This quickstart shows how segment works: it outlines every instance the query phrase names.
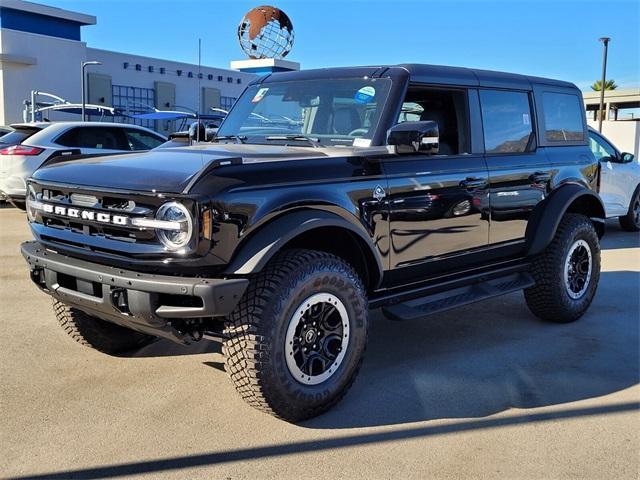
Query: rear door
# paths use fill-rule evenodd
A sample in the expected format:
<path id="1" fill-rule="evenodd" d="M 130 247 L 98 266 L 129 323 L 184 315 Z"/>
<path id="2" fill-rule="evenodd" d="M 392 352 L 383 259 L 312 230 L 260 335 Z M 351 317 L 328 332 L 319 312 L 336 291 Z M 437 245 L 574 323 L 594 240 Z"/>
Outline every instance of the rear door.
<path id="1" fill-rule="evenodd" d="M 529 216 L 538 203 L 544 199 L 551 179 L 551 165 L 544 152 L 536 148 L 536 141 L 531 92 L 522 90 L 480 89 L 479 94 L 482 115 L 486 161 L 489 173 L 489 206 L 491 222 L 489 238 L 490 244 L 495 247 L 501 246 L 518 248 L 523 241 Z"/>

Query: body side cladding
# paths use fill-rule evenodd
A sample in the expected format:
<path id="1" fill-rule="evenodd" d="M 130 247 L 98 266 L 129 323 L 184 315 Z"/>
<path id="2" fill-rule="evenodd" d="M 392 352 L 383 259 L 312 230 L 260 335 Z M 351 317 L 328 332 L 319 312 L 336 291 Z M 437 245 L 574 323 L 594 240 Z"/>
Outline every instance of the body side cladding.
<path id="1" fill-rule="evenodd" d="M 383 268 L 382 263 L 366 233 L 351 223 L 335 214 L 323 211 L 306 209 L 290 213 L 273 220 L 261 228 L 238 246 L 236 254 L 227 268 L 225 273 L 229 275 L 245 275 L 261 271 L 268 261 L 288 243 L 298 237 L 313 230 L 327 227 L 340 228 L 354 235 L 367 246 L 367 251 L 363 253 L 374 260 L 377 271 L 371 272 L 375 277 L 373 284 L 374 288 L 378 287 L 383 277 Z"/>
<path id="2" fill-rule="evenodd" d="M 579 184 L 572 183 L 561 186 L 550 194 L 545 201 L 541 202 L 531 215 L 526 231 L 525 251 L 527 255 L 534 255 L 543 251 L 552 240 L 564 214 L 568 212 L 582 213 L 590 218 L 594 223 L 599 236 L 602 237 L 604 233 L 605 211 L 603 203 L 596 193 Z"/>

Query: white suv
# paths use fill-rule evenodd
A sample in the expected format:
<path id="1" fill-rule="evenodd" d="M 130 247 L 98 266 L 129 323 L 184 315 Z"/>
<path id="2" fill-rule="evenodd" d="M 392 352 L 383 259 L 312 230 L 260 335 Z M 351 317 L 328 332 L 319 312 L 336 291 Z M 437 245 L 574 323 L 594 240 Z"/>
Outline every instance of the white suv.
<path id="1" fill-rule="evenodd" d="M 90 122 L 38 122 L 11 125 L 14 131 L 0 137 L 0 197 L 4 197 L 20 208 L 24 208 L 24 202 L 26 190 L 26 179 L 47 160 L 60 155 L 79 155 L 92 154 L 99 155 L 148 150 L 155 148 L 166 141 L 165 137 L 149 129 L 129 124 Z"/>
<path id="2" fill-rule="evenodd" d="M 595 157 L 600 163 L 600 188 L 599 193 L 605 206 L 607 218 L 618 217 L 622 228 L 629 231 L 640 231 L 640 162 L 630 153 L 622 153 L 606 138 L 594 130 L 589 128 L 590 147 Z"/>

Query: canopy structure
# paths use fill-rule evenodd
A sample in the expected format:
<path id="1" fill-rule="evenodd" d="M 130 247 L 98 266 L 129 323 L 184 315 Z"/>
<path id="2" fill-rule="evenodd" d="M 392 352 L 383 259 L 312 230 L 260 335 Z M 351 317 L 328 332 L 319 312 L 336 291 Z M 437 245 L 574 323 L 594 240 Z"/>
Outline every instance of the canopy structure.
<path id="1" fill-rule="evenodd" d="M 197 114 L 196 112 L 179 110 L 159 110 L 148 105 L 143 105 L 137 110 L 150 110 L 139 113 L 130 113 L 128 109 L 117 108 L 101 105 L 85 104 L 84 107 L 86 115 L 99 118 L 110 117 L 121 117 L 126 124 L 127 119 L 153 121 L 171 121 L 182 120 L 183 125 L 190 119 L 194 120 L 198 119 L 204 122 L 219 122 L 226 117 L 227 111 L 220 109 L 212 109 L 214 113 L 204 114 Z M 30 101 L 25 101 L 23 114 L 24 122 L 42 120 L 47 120 L 46 115 L 51 112 L 55 112 L 82 115 L 82 104 L 69 102 L 63 98 L 46 92 L 32 91 Z M 49 100 L 43 102 L 38 100 L 39 96 L 45 97 Z"/>

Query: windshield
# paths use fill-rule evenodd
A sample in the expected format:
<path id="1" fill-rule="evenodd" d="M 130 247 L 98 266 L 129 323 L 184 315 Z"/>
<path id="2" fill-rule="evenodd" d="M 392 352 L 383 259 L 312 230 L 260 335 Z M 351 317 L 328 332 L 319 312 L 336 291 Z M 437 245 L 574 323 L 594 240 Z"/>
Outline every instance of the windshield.
<path id="1" fill-rule="evenodd" d="M 271 83 L 249 86 L 238 100 L 217 133 L 218 138 L 227 137 L 239 137 L 247 143 L 268 143 L 276 141 L 288 143 L 298 142 L 302 145 L 350 145 L 368 146 L 374 134 L 391 86 L 391 79 L 351 78 L 347 79 L 321 79 Z"/>

